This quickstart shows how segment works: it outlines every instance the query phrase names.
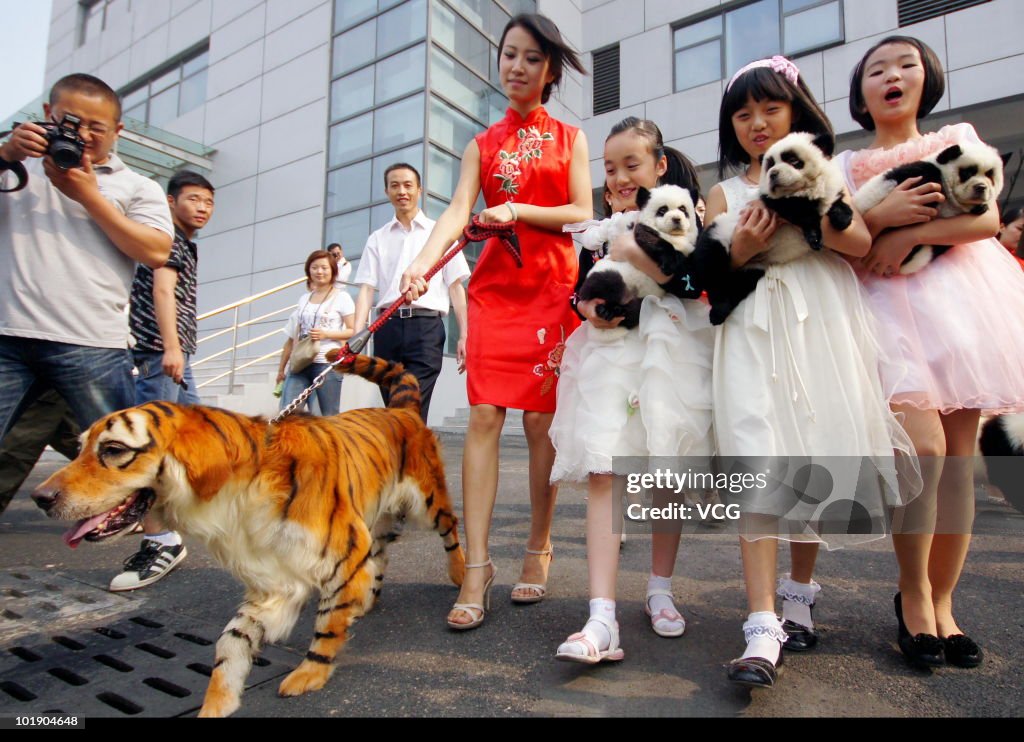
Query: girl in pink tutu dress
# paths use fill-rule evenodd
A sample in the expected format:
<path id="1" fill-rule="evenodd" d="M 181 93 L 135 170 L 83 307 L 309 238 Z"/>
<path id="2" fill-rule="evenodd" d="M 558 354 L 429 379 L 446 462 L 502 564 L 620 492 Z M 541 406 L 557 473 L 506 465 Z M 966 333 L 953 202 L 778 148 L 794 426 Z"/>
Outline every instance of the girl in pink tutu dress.
<path id="1" fill-rule="evenodd" d="M 994 238 L 1000 223 L 995 203 L 985 214 L 939 219 L 930 204 L 941 198 L 940 186 L 911 180 L 895 189 L 883 202 L 863 215 L 874 240 L 871 252 L 856 265 L 876 316 L 883 354 L 894 362 L 881 369 L 893 408 L 900 415 L 920 457 L 925 490 L 912 504 L 896 513 L 893 540 L 900 572 L 896 601 L 900 648 L 912 664 L 972 667 L 981 663 L 982 650 L 964 635 L 953 616 L 952 598 L 967 554 L 974 514 L 972 463 L 980 411 L 1005 412 L 1024 410 L 1024 333 L 1020 332 L 1019 317 L 1024 315 L 1024 274 Z M 870 149 L 838 155 L 852 193 L 877 174 L 936 153 L 955 143 L 979 141 L 971 124 L 961 123 L 922 136 L 917 122 L 934 108 L 944 92 L 944 72 L 934 52 L 918 39 L 889 36 L 870 49 L 855 68 L 851 81 L 850 110 L 856 121 L 876 135 Z M 920 243 L 956 245 L 919 272 L 903 277 L 897 270 L 912 248 Z"/>

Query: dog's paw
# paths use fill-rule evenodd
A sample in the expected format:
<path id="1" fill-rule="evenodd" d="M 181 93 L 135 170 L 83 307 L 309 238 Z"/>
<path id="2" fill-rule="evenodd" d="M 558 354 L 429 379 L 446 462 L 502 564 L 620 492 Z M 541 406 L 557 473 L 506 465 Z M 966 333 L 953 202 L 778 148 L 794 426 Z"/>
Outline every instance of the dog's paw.
<path id="1" fill-rule="evenodd" d="M 458 548 L 449 553 L 448 566 L 448 575 L 452 583 L 460 588 L 463 583 L 465 575 L 465 560 L 464 553 L 460 545 Z"/>
<path id="2" fill-rule="evenodd" d="M 279 687 L 279 695 L 283 697 L 292 697 L 323 688 L 333 671 L 333 665 L 327 665 L 304 660 L 297 668 L 284 679 Z"/>
<path id="3" fill-rule="evenodd" d="M 235 712 L 240 706 L 240 697 L 226 689 L 223 684 L 214 679 L 208 687 L 203 704 L 198 714 L 199 718 L 224 718 Z"/>

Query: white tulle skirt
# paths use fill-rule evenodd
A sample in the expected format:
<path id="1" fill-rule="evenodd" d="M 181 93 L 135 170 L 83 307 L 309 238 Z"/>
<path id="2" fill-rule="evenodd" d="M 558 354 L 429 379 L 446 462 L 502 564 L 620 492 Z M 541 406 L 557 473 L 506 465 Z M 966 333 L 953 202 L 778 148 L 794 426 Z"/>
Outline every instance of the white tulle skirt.
<path id="1" fill-rule="evenodd" d="M 706 303 L 669 297 L 644 299 L 639 326 L 632 330 L 599 330 L 586 322 L 569 337 L 561 364 L 556 411 L 549 432 L 557 453 L 550 481 L 585 481 L 590 473 L 630 473 L 614 470 L 613 457 L 658 457 L 707 456 L 713 453 L 711 378 L 714 331 L 709 323 Z"/>
<path id="2" fill-rule="evenodd" d="M 898 381 L 901 372 L 884 359 L 875 336 L 875 321 L 866 304 L 864 293 L 851 267 L 836 254 L 825 252 L 769 268 L 754 292 L 739 305 L 720 328 L 715 345 L 713 395 L 718 454 L 726 459 L 742 457 L 744 466 L 755 468 L 754 460 L 766 461 L 774 477 L 803 482 L 795 486 L 770 487 L 744 494 L 743 512 L 764 515 L 769 535 L 796 540 L 822 541 L 830 546 L 885 536 L 888 509 L 906 502 L 921 491 L 914 446 L 888 405 L 892 390 L 883 387 L 882 377 Z"/>

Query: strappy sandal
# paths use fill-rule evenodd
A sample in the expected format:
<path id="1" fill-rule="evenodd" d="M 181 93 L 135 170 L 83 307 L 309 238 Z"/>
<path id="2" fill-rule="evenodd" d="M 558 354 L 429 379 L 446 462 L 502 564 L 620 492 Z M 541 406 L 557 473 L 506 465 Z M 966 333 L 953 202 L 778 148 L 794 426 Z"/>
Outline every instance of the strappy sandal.
<path id="1" fill-rule="evenodd" d="M 683 635 L 686 626 L 685 619 L 675 608 L 665 608 L 653 614 L 650 605 L 650 599 L 655 596 L 665 596 L 672 600 L 674 596 L 670 590 L 655 589 L 647 591 L 645 606 L 645 612 L 651 619 L 652 629 L 657 635 L 668 638 L 675 638 Z"/>
<path id="2" fill-rule="evenodd" d="M 587 624 L 594 622 L 600 623 L 606 627 L 610 636 L 609 647 L 605 650 L 599 650 L 594 642 L 585 632 L 586 624 L 583 631 L 570 635 L 564 643 L 556 651 L 555 659 L 591 665 L 606 661 L 621 661 L 624 657 L 624 652 L 619 646 L 619 635 L 617 622 L 612 622 L 602 616 L 594 615 L 588 619 Z M 583 655 L 569 650 L 570 646 L 578 646 L 584 649 Z"/>
<path id="3" fill-rule="evenodd" d="M 512 587 L 511 598 L 512 602 L 518 604 L 532 604 L 541 602 L 546 596 L 546 584 L 522 583 L 517 583 Z M 547 555 L 550 557 L 549 566 L 553 560 L 553 549 L 549 548 L 545 550 L 534 550 L 527 548 L 526 553 L 530 555 L 542 556 Z M 523 591 L 526 590 L 536 591 L 536 594 L 520 595 L 516 595 L 516 591 Z"/>
<path id="4" fill-rule="evenodd" d="M 465 565 L 465 569 L 492 567 L 492 572 L 484 587 L 483 598 L 483 604 L 475 603 L 455 603 L 452 608 L 446 621 L 449 628 L 459 631 L 474 629 L 483 623 L 486 613 L 490 609 L 489 604 L 490 590 L 497 574 L 490 559 L 482 563 Z M 456 611 L 462 611 L 474 619 L 467 623 L 454 622 L 451 614 Z"/>

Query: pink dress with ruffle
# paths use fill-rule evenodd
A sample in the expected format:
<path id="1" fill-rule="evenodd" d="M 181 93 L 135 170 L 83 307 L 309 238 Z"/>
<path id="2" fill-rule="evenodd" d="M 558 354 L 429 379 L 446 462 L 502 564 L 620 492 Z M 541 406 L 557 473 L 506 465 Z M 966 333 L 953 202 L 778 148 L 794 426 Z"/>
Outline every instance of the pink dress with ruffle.
<path id="1" fill-rule="evenodd" d="M 884 355 L 894 362 L 883 367 L 883 382 L 893 402 L 946 413 L 961 409 L 979 409 L 995 413 L 1024 411 L 1024 276 L 1011 255 L 993 238 L 956 246 L 914 275 L 885 277 L 859 272 L 878 322 L 878 337 Z M 872 177 L 901 164 L 913 162 L 961 141 L 980 141 L 972 125 L 963 122 L 892 148 L 842 152 L 837 158 L 853 193 Z"/>

